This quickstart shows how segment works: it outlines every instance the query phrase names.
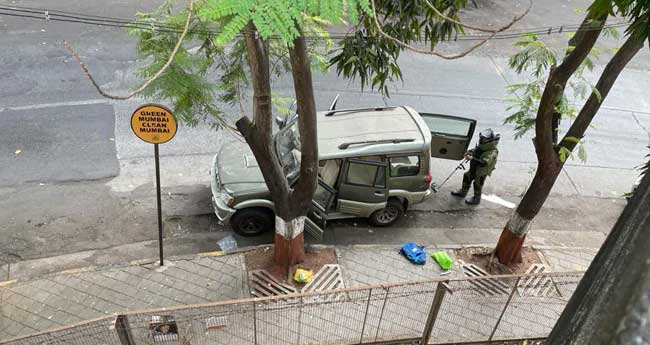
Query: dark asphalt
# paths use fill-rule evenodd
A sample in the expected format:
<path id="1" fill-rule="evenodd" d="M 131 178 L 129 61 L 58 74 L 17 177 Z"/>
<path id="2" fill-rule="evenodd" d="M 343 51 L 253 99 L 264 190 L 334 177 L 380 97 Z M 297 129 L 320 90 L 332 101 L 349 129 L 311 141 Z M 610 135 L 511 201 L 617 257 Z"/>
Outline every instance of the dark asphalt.
<path id="1" fill-rule="evenodd" d="M 69 181 L 92 180 L 116 176 L 119 171 L 114 138 L 115 118 L 112 105 L 85 105 L 23 110 L 7 110 L 0 113 L 0 128 L 2 132 L 0 136 L 0 187 L 32 182 L 43 183 Z"/>

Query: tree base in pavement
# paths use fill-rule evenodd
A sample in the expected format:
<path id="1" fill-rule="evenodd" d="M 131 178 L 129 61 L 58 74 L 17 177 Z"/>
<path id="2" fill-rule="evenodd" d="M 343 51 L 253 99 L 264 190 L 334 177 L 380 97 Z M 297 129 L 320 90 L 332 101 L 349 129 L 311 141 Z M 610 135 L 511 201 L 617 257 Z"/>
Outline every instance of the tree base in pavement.
<path id="1" fill-rule="evenodd" d="M 287 271 L 292 266 L 302 262 L 305 260 L 304 244 L 304 233 L 299 234 L 294 239 L 289 239 L 277 233 L 276 232 L 274 240 L 274 261 L 276 265 L 283 267 Z"/>
<path id="2" fill-rule="evenodd" d="M 502 232 L 495 250 L 495 254 L 497 257 L 500 263 L 506 265 L 514 263 L 522 263 L 522 255 L 521 253 L 524 241 L 525 241 L 526 235 L 519 237 L 512 232 L 506 227 Z"/>

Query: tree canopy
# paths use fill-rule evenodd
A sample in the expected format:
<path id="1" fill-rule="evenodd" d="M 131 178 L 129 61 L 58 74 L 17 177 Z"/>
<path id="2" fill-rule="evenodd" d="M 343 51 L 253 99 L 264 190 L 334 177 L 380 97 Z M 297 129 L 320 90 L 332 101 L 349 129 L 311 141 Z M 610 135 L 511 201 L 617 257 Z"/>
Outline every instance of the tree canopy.
<path id="1" fill-rule="evenodd" d="M 398 62 L 401 52 L 406 49 L 395 41 L 380 34 L 372 12 L 361 13 L 358 25 L 353 26 L 354 32 L 339 42 L 340 49 L 330 58 L 330 64 L 336 67 L 337 73 L 351 79 L 359 78 L 362 88 L 367 86 L 377 89 L 384 94 L 388 94 L 387 82 L 402 80 L 402 73 Z M 437 0 L 432 3 L 427 0 L 396 1 L 392 0 L 374 0 L 374 13 L 380 20 L 381 29 L 387 34 L 405 43 L 427 44 L 433 50 L 440 41 L 451 39 L 455 34 L 464 33 L 464 27 L 457 23 L 446 19 L 437 14 L 442 12 L 449 18 L 459 21 L 459 10 L 467 6 L 467 0 L 453 0 L 447 1 Z"/>
<path id="2" fill-rule="evenodd" d="M 274 78 L 290 73 L 289 50 L 301 30 L 306 39 L 312 67 L 324 71 L 327 67 L 327 56 L 334 45 L 326 29 L 333 23 L 355 23 L 361 15 L 367 16 L 370 12 L 369 0 L 307 0 L 303 1 L 285 0 L 206 0 L 197 2 L 184 43 L 174 57 L 173 64 L 141 94 L 147 98 L 170 101 L 173 105 L 175 115 L 184 123 L 193 125 L 204 119 L 218 127 L 232 127 L 224 119 L 225 112 L 238 108 L 242 116 L 245 112 L 242 102 L 250 87 L 250 73 L 246 61 L 247 54 L 243 34 L 248 33 L 245 27 L 249 21 L 255 25 L 257 35 L 268 44 L 268 53 L 271 60 L 271 73 Z M 150 29 L 134 29 L 129 32 L 138 38 L 137 43 L 138 56 L 148 63 L 138 71 L 142 79 L 148 79 L 158 72 L 172 52 L 179 38 L 178 30 L 183 28 L 188 9 L 174 13 L 174 6 L 178 0 L 168 0 L 153 13 L 139 13 L 136 23 L 147 24 Z M 274 94 L 275 104 L 279 111 L 287 100 Z M 217 77 L 216 83 L 209 76 Z M 177 30 L 163 30 L 170 27 Z M 225 110 L 222 105 L 231 108 Z"/>
<path id="3" fill-rule="evenodd" d="M 297 28 L 303 26 L 303 16 L 318 17 L 333 23 L 341 23 L 346 16 L 354 24 L 358 19 L 360 9 L 363 13 L 370 13 L 369 0 L 230 0 L 207 0 L 205 4 L 199 11 L 200 16 L 205 19 L 217 21 L 223 20 L 222 33 L 217 36 L 217 43 L 224 44 L 231 42 L 236 36 L 242 32 L 248 22 L 252 22 L 263 40 L 268 40 L 274 38 L 280 38 L 285 44 L 293 45 L 293 40 L 301 35 Z"/>

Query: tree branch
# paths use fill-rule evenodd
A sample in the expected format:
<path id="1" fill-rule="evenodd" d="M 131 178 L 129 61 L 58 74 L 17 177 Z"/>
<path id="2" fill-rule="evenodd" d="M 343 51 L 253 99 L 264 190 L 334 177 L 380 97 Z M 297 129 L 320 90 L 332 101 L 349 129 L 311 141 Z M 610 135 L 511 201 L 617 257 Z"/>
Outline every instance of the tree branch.
<path id="1" fill-rule="evenodd" d="M 591 51 L 602 31 L 608 17 L 607 13 L 597 17 L 594 13 L 590 12 L 584 19 L 574 37 L 570 39 L 569 46 L 576 47 L 566 55 L 563 61 L 558 68 L 558 73 L 566 76 L 567 81 L 579 67 Z"/>
<path id="2" fill-rule="evenodd" d="M 482 32 L 492 33 L 496 33 L 500 32 L 504 30 L 498 29 L 487 29 L 473 26 L 459 21 L 445 15 L 441 12 L 434 6 L 433 6 L 429 0 L 424 0 L 428 7 L 432 9 L 437 15 L 445 20 L 450 22 L 464 27 L 470 29 Z M 508 26 L 514 24 L 514 22 Z M 530 3 L 532 6 L 532 1 Z M 530 5 L 529 8 L 530 10 Z"/>
<path id="3" fill-rule="evenodd" d="M 530 0 L 529 6 L 523 14 L 514 17 L 512 21 L 506 25 L 496 30 L 490 35 L 465 51 L 464 52 L 452 55 L 447 55 L 431 50 L 420 49 L 410 45 L 388 34 L 382 29 L 382 25 L 379 21 L 374 0 L 370 0 L 373 12 L 373 20 L 380 35 L 396 43 L 404 48 L 420 54 L 435 56 L 448 60 L 458 59 L 464 57 L 484 44 L 491 39 L 498 33 L 506 30 L 529 13 L 532 6 L 532 0 Z"/>
<path id="4" fill-rule="evenodd" d="M 253 88 L 254 118 L 252 123 L 248 117 L 243 117 L 237 121 L 236 125 L 250 147 L 257 161 L 266 184 L 274 201 L 276 215 L 288 221 L 289 209 L 288 205 L 289 187 L 287 179 L 280 164 L 279 159 L 273 148 L 272 131 L 273 118 L 272 113 L 270 75 L 268 50 L 265 44 L 257 35 L 255 26 L 250 21 L 246 26 L 243 34 L 245 39 L 247 54 Z"/>
<path id="5" fill-rule="evenodd" d="M 553 127 L 552 122 L 556 103 L 563 94 L 568 81 L 589 54 L 596 42 L 604 26 L 607 14 L 597 17 L 593 12 L 589 12 L 583 21 L 578 31 L 580 34 L 578 38 L 572 42 L 576 44 L 574 49 L 569 53 L 558 67 L 551 67 L 546 85 L 540 101 L 535 122 L 535 146 L 539 164 L 543 165 L 559 163 L 559 161 L 553 145 Z"/>
<path id="6" fill-rule="evenodd" d="M 307 212 L 311 203 L 317 184 L 318 162 L 317 117 L 314 96 L 310 61 L 304 36 L 301 29 L 297 28 L 300 32 L 301 36 L 294 40 L 294 46 L 289 48 L 289 52 L 295 91 L 300 134 L 301 148 L 300 177 L 293 187 L 291 200 L 293 212 L 301 212 L 296 216 L 302 216 Z"/>
<path id="7" fill-rule="evenodd" d="M 259 127 L 263 127 L 260 134 L 265 135 L 271 136 L 272 126 L 271 116 L 266 114 L 266 110 L 270 111 L 271 106 L 269 57 L 265 45 L 257 35 L 256 29 L 252 22 L 249 22 L 244 29 L 244 36 L 247 49 L 248 62 L 250 67 L 254 94 L 254 117 L 253 122 Z"/>
<path id="8" fill-rule="evenodd" d="M 80 57 L 72 48 L 66 40 L 63 41 L 64 45 L 80 65 L 85 74 L 99 93 L 101 95 L 107 98 L 117 100 L 126 100 L 131 98 L 145 90 L 150 84 L 160 77 L 171 64 L 181 45 L 188 31 L 193 9 L 193 0 L 189 0 L 188 13 L 183 30 L 167 62 L 155 75 L 144 83 L 137 89 L 126 96 L 112 95 L 104 91 L 94 79 L 85 64 Z"/>
<path id="9" fill-rule="evenodd" d="M 560 145 L 572 151 L 576 147 L 577 143 L 575 139 L 582 139 L 591 122 L 611 89 L 617 78 L 629 62 L 638 52 L 644 46 L 644 39 L 638 35 L 631 34 L 623 45 L 614 55 L 605 67 L 595 87 L 600 92 L 600 97 L 593 92 L 583 106 L 575 120 L 562 140 Z"/>

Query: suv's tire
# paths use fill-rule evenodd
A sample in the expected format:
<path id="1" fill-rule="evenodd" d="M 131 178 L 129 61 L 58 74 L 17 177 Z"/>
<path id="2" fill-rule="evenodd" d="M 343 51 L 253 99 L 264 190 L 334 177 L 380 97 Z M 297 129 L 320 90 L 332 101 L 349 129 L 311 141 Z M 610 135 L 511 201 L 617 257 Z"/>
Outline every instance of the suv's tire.
<path id="1" fill-rule="evenodd" d="M 274 216 L 271 211 L 263 208 L 245 208 L 237 211 L 232 217 L 230 221 L 234 231 L 239 235 L 247 237 L 256 236 L 273 229 L 274 225 Z"/>
<path id="2" fill-rule="evenodd" d="M 394 199 L 389 199 L 385 208 L 377 211 L 370 215 L 369 219 L 369 223 L 374 226 L 381 227 L 385 227 L 389 226 L 393 224 L 401 218 L 404 213 L 404 207 L 402 203 L 398 200 Z"/>

